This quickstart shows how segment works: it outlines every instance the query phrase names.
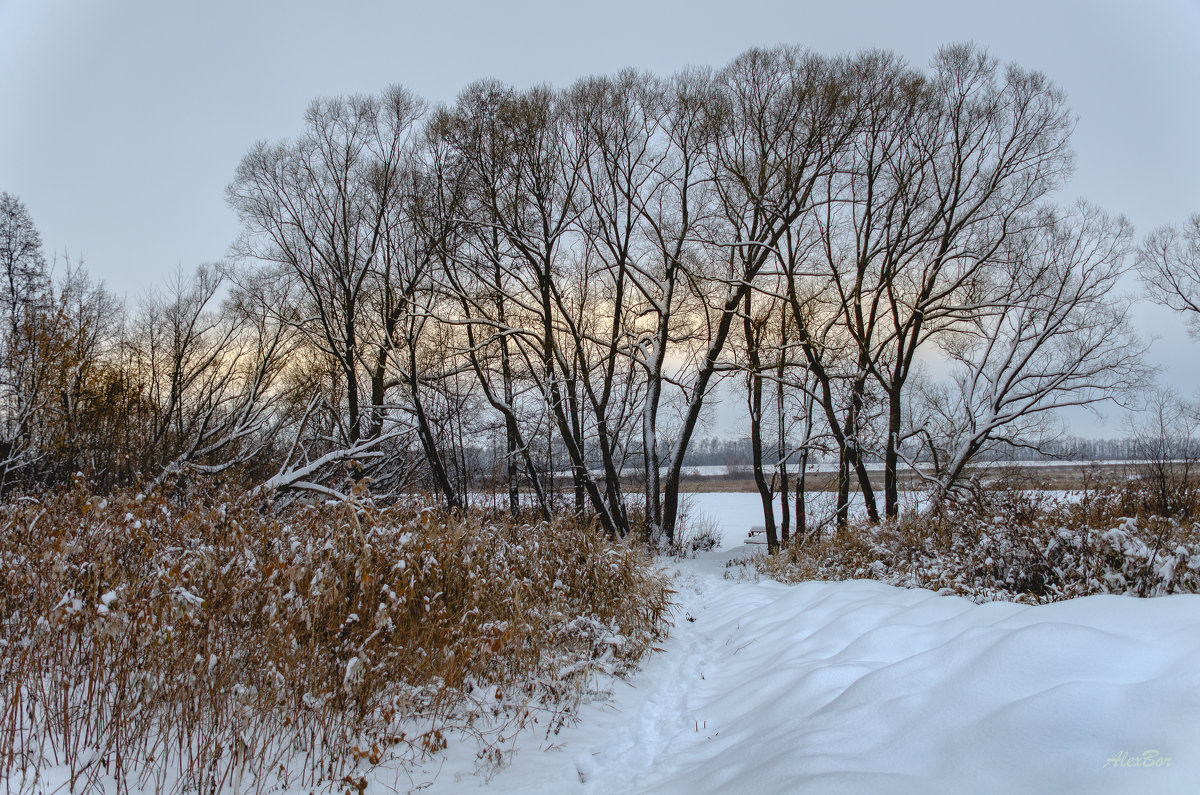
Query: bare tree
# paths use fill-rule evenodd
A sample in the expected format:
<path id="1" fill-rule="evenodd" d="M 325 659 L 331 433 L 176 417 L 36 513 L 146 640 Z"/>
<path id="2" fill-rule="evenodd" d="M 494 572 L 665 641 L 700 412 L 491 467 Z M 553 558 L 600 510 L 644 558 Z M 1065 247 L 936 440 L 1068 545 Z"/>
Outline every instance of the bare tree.
<path id="1" fill-rule="evenodd" d="M 1190 334 L 1200 337 L 1200 212 L 1191 216 L 1183 227 L 1167 226 L 1160 227 L 1147 236 L 1138 251 L 1137 260 L 1138 270 L 1149 297 L 1156 302 L 1186 314 Z"/>
<path id="2" fill-rule="evenodd" d="M 662 467 L 675 456 L 664 434 L 664 410 L 673 403 L 687 400 L 687 373 L 696 371 L 704 351 L 701 334 L 706 328 L 702 276 L 711 259 L 709 247 L 702 241 L 713 236 L 699 232 L 715 220 L 715 199 L 707 150 L 714 130 L 712 112 L 713 75 L 705 70 L 684 71 L 657 87 L 660 104 L 657 116 L 650 101 L 642 105 L 649 110 L 650 146 L 639 154 L 651 169 L 647 181 L 637 181 L 641 190 L 633 195 L 646 248 L 645 256 L 630 261 L 628 274 L 639 308 L 634 326 L 635 346 L 630 351 L 644 374 L 646 388 L 641 414 L 641 430 L 645 507 L 649 537 L 657 542 L 665 536 Z"/>
<path id="3" fill-rule="evenodd" d="M 1002 71 L 996 60 L 974 47 L 959 45 L 941 49 L 926 79 L 884 54 L 870 54 L 859 64 L 855 145 L 844 173 L 831 182 L 831 200 L 820 217 L 826 263 L 839 298 L 843 322 L 858 349 L 858 374 L 870 374 L 883 393 L 886 430 L 882 452 L 886 516 L 895 517 L 898 511 L 897 472 L 907 383 L 922 347 L 959 323 L 970 323 L 981 309 L 976 286 L 1010 236 L 1022 234 L 1023 224 L 1041 222 L 1029 209 L 1063 181 L 1072 166 L 1068 140 L 1073 125 L 1062 94 L 1042 74 L 1010 66 Z M 854 422 L 848 422 L 847 440 L 855 440 Z M 861 477 L 865 496 L 870 494 L 865 477 Z M 856 399 L 864 386 L 855 382 Z"/>
<path id="4" fill-rule="evenodd" d="M 307 132 L 294 142 L 256 144 L 241 162 L 226 195 L 243 223 L 244 232 L 234 249 L 238 254 L 278 266 L 278 277 L 296 281 L 304 295 L 295 323 L 310 341 L 339 367 L 346 414 L 345 443 L 355 444 L 364 433 L 378 432 L 377 407 L 363 406 L 364 360 L 378 364 L 378 357 L 365 355 L 365 349 L 375 347 L 362 338 L 370 323 L 369 281 L 380 265 L 398 180 L 414 124 L 424 111 L 422 103 L 403 88 L 393 86 L 378 97 L 358 96 L 314 101 L 306 114 Z"/>
<path id="5" fill-rule="evenodd" d="M 315 100 L 306 114 L 307 132 L 294 142 L 256 144 L 244 158 L 226 194 L 243 222 L 244 231 L 234 251 L 273 266 L 275 279 L 296 286 L 277 316 L 303 334 L 307 344 L 334 365 L 328 372 L 336 395 L 333 403 L 314 402 L 316 409 L 334 413 L 325 450 L 307 449 L 303 460 L 332 462 L 381 458 L 380 443 L 363 444 L 378 439 L 392 441 L 405 433 L 402 426 L 387 423 L 389 387 L 407 386 L 405 404 L 436 487 L 449 506 L 461 506 L 463 497 L 453 485 L 422 402 L 421 378 L 413 366 L 428 318 L 429 269 L 435 258 L 428 238 L 417 234 L 411 216 L 419 191 L 413 150 L 424 104 L 407 90 L 394 86 L 379 95 Z M 310 482 L 310 464 L 303 464 L 304 479 L 281 472 L 272 482 Z"/>
<path id="6" fill-rule="evenodd" d="M 148 406 L 145 464 L 158 470 L 144 473 L 158 483 L 171 476 L 191 471 L 215 475 L 252 460 L 267 446 L 266 432 L 270 424 L 274 383 L 295 347 L 295 338 L 263 302 L 243 293 L 220 309 L 216 306 L 223 279 L 215 267 L 200 267 L 190 279 L 178 274 L 163 294 L 152 294 L 144 300 L 129 343 L 133 352 L 132 364 Z"/>
<path id="7" fill-rule="evenodd" d="M 706 341 L 702 358 L 685 393 L 686 407 L 664 486 L 663 533 L 673 541 L 683 460 L 700 416 L 710 383 L 722 362 L 725 346 L 734 322 L 741 313 L 746 295 L 786 234 L 814 205 L 818 186 L 849 137 L 844 115 L 846 100 L 843 83 L 844 64 L 792 48 L 781 47 L 773 50 L 749 50 L 718 74 L 708 110 L 710 130 L 705 154 L 722 223 L 707 243 L 720 253 L 703 291 L 709 303 L 705 313 Z"/>
<path id="8" fill-rule="evenodd" d="M 597 78 L 581 81 L 567 94 L 577 146 L 581 147 L 585 197 L 578 224 L 581 241 L 578 273 L 574 287 L 581 322 L 568 326 L 582 364 L 580 372 L 585 399 L 595 424 L 606 497 L 620 526 L 627 531 L 629 523 L 620 481 L 645 374 L 637 361 L 640 318 L 653 312 L 651 301 L 658 291 L 644 283 L 655 250 L 646 241 L 644 219 L 653 203 L 659 200 L 665 182 L 657 169 L 663 158 L 664 101 L 660 82 L 627 70 L 612 79 Z"/>
<path id="9" fill-rule="evenodd" d="M 44 298 L 50 286 L 49 270 L 42 249 L 41 237 L 23 202 L 12 194 L 0 193 L 0 276 L 3 280 L 2 302 L 6 323 L 13 333 L 21 321 L 22 315 Z"/>
<path id="10" fill-rule="evenodd" d="M 3 413 L 0 435 L 0 489 L 12 477 L 11 473 L 32 464 L 41 454 L 34 442 L 35 418 L 49 396 L 45 386 L 48 362 L 45 353 L 49 277 L 40 236 L 23 202 L 11 194 L 1 193 L 0 198 L 0 279 L 4 280 L 0 294 L 0 309 L 3 313 L 3 326 L 0 330 L 0 403 Z"/>
<path id="11" fill-rule="evenodd" d="M 764 464 L 764 402 L 763 398 L 764 384 L 768 379 L 767 371 L 774 368 L 763 359 L 764 349 L 768 348 L 768 325 L 773 314 L 769 305 L 766 311 L 760 310 L 756 313 L 754 307 L 754 291 L 748 291 L 744 297 L 743 339 L 746 358 L 747 402 L 751 435 L 752 471 L 761 502 L 764 518 L 764 526 L 769 554 L 776 554 L 780 546 L 779 529 L 775 521 L 773 484 L 767 479 Z M 783 504 L 785 512 L 787 503 L 785 497 Z M 782 355 L 777 347 L 776 356 Z"/>
<path id="12" fill-rule="evenodd" d="M 519 513 L 522 475 L 535 494 L 536 503 L 544 518 L 551 516 L 551 506 L 533 448 L 544 412 L 526 406 L 537 405 L 536 386 L 525 371 L 518 338 L 527 338 L 526 319 L 528 314 L 520 297 L 521 277 L 515 270 L 514 253 L 499 225 L 485 221 L 496 204 L 493 193 L 502 189 L 510 156 L 511 140 L 502 124 L 503 109 L 514 92 L 496 82 L 475 83 L 461 95 L 455 108 L 437 113 L 429 130 L 429 160 L 440 193 L 455 196 L 441 202 L 451 224 L 440 251 L 444 289 L 459 310 L 443 320 L 462 329 L 466 341 L 461 354 L 471 367 L 488 405 L 503 418 L 505 434 L 504 457 L 510 512 Z"/>
<path id="13" fill-rule="evenodd" d="M 454 247 L 460 185 L 444 180 L 445 175 L 437 170 L 438 162 L 417 152 L 403 167 L 385 229 L 379 263 L 369 282 L 369 297 L 375 308 L 374 360 L 368 360 L 374 416 L 369 427 L 372 438 L 383 430 L 385 404 L 397 408 L 414 428 L 435 487 L 451 508 L 463 506 L 465 487 L 461 482 L 462 468 L 455 464 L 454 450 L 463 448 L 445 437 L 466 423 L 450 419 L 462 416 L 462 406 L 454 406 L 435 417 L 434 406 L 450 399 L 448 389 L 457 378 L 456 368 L 448 362 L 448 332 L 437 323 L 440 270 L 447 266 L 445 252 Z M 399 387 L 404 399 L 386 403 L 385 394 L 391 387 Z"/>
<path id="14" fill-rule="evenodd" d="M 1193 474 L 1197 459 L 1197 432 L 1200 428 L 1200 406 L 1181 399 L 1172 389 L 1156 388 L 1145 391 L 1137 411 L 1129 416 L 1128 431 L 1133 443 L 1132 451 L 1140 481 L 1147 486 L 1154 510 L 1160 515 L 1187 519 L 1195 504 L 1192 498 Z"/>
<path id="15" fill-rule="evenodd" d="M 588 503 L 608 532 L 623 535 L 628 528 L 618 486 L 602 491 L 589 470 L 588 405 L 603 405 L 601 394 L 584 374 L 590 367 L 580 306 L 584 296 L 572 290 L 581 260 L 572 261 L 571 250 L 583 201 L 583 161 L 589 154 L 565 96 L 540 87 L 520 94 L 488 82 L 468 88 L 445 129 L 470 174 L 473 201 L 481 212 L 465 221 L 477 230 L 484 258 L 500 271 L 493 281 L 506 284 L 504 306 L 512 309 L 505 324 L 494 329 L 516 349 L 510 354 L 523 358 L 527 374 L 539 387 L 541 398 L 570 462 L 577 510 Z M 601 445 L 612 462 L 612 436 L 606 431 Z M 488 231 L 495 231 L 494 244 L 502 241 L 503 251 L 488 242 Z"/>
<path id="16" fill-rule="evenodd" d="M 130 391 L 121 387 L 129 383 L 118 366 L 119 349 L 124 331 L 124 307 L 103 286 L 92 281 L 80 263 L 67 263 L 51 289 L 46 324 L 46 352 L 54 363 L 49 379 L 50 403 L 41 421 L 44 446 L 50 451 L 50 466 L 46 474 L 53 482 L 63 482 L 78 471 L 103 484 L 128 476 L 117 471 L 122 449 L 126 447 L 118 434 L 121 427 L 128 425 L 132 407 Z"/>
<path id="17" fill-rule="evenodd" d="M 989 307 L 960 322 L 940 339 L 940 348 L 954 365 L 950 382 L 926 401 L 927 419 L 916 429 L 933 461 L 931 511 L 938 511 L 947 496 L 961 488 L 967 466 L 980 452 L 1000 444 L 1015 447 L 1040 444 L 1050 412 L 1070 406 L 1085 406 L 1130 395 L 1147 375 L 1140 359 L 1144 350 L 1129 326 L 1129 301 L 1115 292 L 1126 268 L 1132 231 L 1128 223 L 1081 203 L 1069 215 L 1046 209 L 1019 234 L 1010 235 L 996 253 L 1004 266 L 993 269 L 982 300 Z"/>

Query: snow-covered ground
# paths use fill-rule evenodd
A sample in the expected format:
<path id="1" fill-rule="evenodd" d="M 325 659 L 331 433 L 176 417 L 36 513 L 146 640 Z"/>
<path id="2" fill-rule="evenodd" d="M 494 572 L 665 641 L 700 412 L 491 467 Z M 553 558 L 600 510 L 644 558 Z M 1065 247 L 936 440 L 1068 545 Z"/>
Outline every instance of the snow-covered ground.
<path id="1" fill-rule="evenodd" d="M 530 732 L 518 737 L 512 763 L 488 782 L 472 774 L 475 760 L 465 744 L 398 780 L 381 770 L 377 782 L 402 790 L 432 782 L 427 792 L 561 793 L 892 792 L 1195 792 L 1200 775 L 1200 596 L 1174 596 L 1151 600 L 1102 596 L 1037 607 L 998 603 L 976 605 L 964 599 L 862 581 L 790 585 L 725 577 L 727 560 L 746 553 L 741 541 L 750 525 L 760 523 L 755 494 L 694 496 L 693 509 L 712 515 L 725 537 L 724 548 L 696 559 L 668 564 L 676 579 L 679 605 L 672 634 L 631 680 L 613 683 L 613 698 L 584 706 L 575 725 L 548 739 Z"/>

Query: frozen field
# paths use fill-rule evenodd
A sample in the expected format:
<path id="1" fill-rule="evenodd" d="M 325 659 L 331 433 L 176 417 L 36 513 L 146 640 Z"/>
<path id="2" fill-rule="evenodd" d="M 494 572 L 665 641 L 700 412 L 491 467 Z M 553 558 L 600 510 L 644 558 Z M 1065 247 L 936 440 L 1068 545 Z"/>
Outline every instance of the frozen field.
<path id="1" fill-rule="evenodd" d="M 487 782 L 476 776 L 469 748 L 459 747 L 402 782 L 381 770 L 378 782 L 401 790 L 430 783 L 429 792 L 579 793 L 1006 792 L 1193 792 L 1200 772 L 1200 595 L 1148 600 L 1103 596 L 1037 607 L 998 603 L 976 605 L 961 598 L 861 581 L 785 586 L 774 582 L 724 579 L 726 560 L 746 552 L 740 541 L 748 525 L 760 523 L 756 494 L 694 495 L 693 509 L 709 513 L 723 530 L 725 548 L 693 560 L 669 564 L 677 581 L 679 605 L 671 637 L 629 682 L 614 682 L 612 700 L 587 705 L 576 725 L 547 740 L 529 733 L 518 738 L 512 764 Z"/>

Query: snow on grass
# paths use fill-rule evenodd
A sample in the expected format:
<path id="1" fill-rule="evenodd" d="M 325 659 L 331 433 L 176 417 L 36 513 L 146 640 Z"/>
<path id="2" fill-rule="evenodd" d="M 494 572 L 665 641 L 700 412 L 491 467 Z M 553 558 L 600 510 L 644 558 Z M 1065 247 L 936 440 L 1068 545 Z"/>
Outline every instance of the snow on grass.
<path id="1" fill-rule="evenodd" d="M 450 734 L 485 759 L 504 759 L 496 737 L 538 720 L 543 727 L 572 711 L 597 671 L 610 675 L 637 663 L 660 636 L 670 594 L 640 549 L 612 543 L 591 525 L 569 519 L 531 525 L 480 512 L 446 512 L 417 505 L 377 506 L 364 499 L 325 507 L 297 505 L 277 511 L 245 495 L 213 490 L 180 501 L 160 491 L 145 496 L 124 492 L 102 500 L 81 487 L 32 502 L 0 504 L 0 792 L 341 792 L 381 761 L 402 772 L 407 761 L 440 752 Z"/>
<path id="2" fill-rule="evenodd" d="M 679 593 L 673 634 L 628 683 L 617 682 L 612 700 L 583 707 L 576 725 L 548 738 L 522 735 L 512 764 L 484 787 L 489 792 L 601 793 L 982 792 L 1194 792 L 1200 764 L 1200 595 L 1179 595 L 1148 600 L 1100 595 L 1037 607 L 1005 603 L 975 604 L 965 599 L 862 580 L 789 586 L 765 580 L 723 578 L 726 560 L 746 553 L 739 540 L 755 515 L 737 500 L 757 495 L 705 495 L 703 507 L 716 506 L 726 549 L 671 565 Z M 470 791 L 482 783 L 453 755 L 417 773 L 430 777 L 445 764 L 429 792 Z"/>

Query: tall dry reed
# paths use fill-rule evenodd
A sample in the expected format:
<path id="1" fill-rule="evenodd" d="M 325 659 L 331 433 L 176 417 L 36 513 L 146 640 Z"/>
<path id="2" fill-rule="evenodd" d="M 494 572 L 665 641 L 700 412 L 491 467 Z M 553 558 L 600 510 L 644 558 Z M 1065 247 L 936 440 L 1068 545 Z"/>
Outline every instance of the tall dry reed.
<path id="1" fill-rule="evenodd" d="M 590 670 L 620 671 L 640 658 L 663 628 L 670 593 L 640 551 L 612 542 L 583 521 L 525 524 L 477 513 L 452 514 L 411 505 L 380 508 L 366 500 L 277 510 L 238 494 L 217 492 L 187 498 L 127 493 L 101 498 L 78 487 L 57 497 L 0 506 L 0 778 L 10 790 L 111 788 L 214 792 L 357 783 L 368 768 L 386 759 L 404 762 L 439 751 L 455 731 L 476 737 L 483 760 L 498 760 L 504 736 L 535 719 L 551 731 L 578 701 Z"/>

